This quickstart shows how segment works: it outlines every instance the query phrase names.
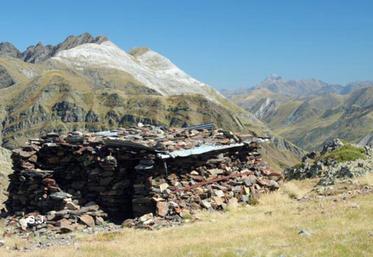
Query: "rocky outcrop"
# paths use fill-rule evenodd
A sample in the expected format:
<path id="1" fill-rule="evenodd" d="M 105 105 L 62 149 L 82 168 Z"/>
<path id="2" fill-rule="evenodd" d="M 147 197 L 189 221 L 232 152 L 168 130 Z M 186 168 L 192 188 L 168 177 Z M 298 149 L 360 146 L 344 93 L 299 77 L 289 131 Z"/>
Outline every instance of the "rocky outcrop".
<path id="1" fill-rule="evenodd" d="M 104 36 L 100 36 L 94 37 L 88 33 L 83 33 L 83 34 L 76 36 L 70 35 L 72 36 L 67 37 L 63 42 L 57 45 L 54 49 L 54 54 L 58 53 L 59 51 L 66 50 L 70 49 L 83 44 L 90 43 L 94 43 L 99 44 L 103 42 L 109 40 Z"/>
<path id="2" fill-rule="evenodd" d="M 85 118 L 85 122 L 91 123 L 95 122 L 99 122 L 100 121 L 99 117 L 94 111 L 90 110 L 89 110 L 86 115 Z"/>
<path id="3" fill-rule="evenodd" d="M 6 42 L 0 43 L 0 56 L 4 56 L 16 58 L 19 58 L 26 62 L 33 63 L 39 63 L 44 61 L 54 56 L 61 51 L 70 49 L 83 44 L 90 43 L 95 43 L 99 44 L 107 40 L 107 38 L 103 36 L 94 37 L 88 33 L 84 33 L 77 36 L 72 35 L 66 38 L 63 42 L 56 45 L 44 45 L 40 42 L 35 45 L 30 46 L 22 53 L 15 47 L 10 43 Z"/>
<path id="4" fill-rule="evenodd" d="M 328 186 L 344 180 L 365 175 L 373 171 L 373 150 L 367 148 L 367 158 L 344 162 L 338 162 L 334 160 L 322 160 L 312 164 L 305 162 L 299 166 L 294 168 L 290 168 L 285 171 L 285 177 L 288 179 L 302 179 L 319 177 L 320 179 L 317 185 L 324 186 Z"/>
<path id="5" fill-rule="evenodd" d="M 330 139 L 325 142 L 323 146 L 322 150 L 320 154 L 322 155 L 335 150 L 343 146 L 344 144 L 340 139 L 336 138 L 334 139 Z"/>
<path id="6" fill-rule="evenodd" d="M 0 65 L 0 89 L 5 88 L 12 86 L 15 82 L 11 76 L 5 68 L 6 67 L 4 67 Z"/>
<path id="7" fill-rule="evenodd" d="M 274 115 L 279 105 L 276 100 L 269 98 L 264 98 L 260 100 L 251 108 L 251 110 L 258 119 L 262 120 L 266 120 L 267 117 Z"/>
<path id="8" fill-rule="evenodd" d="M 21 58 L 22 55 L 18 49 L 12 44 L 8 42 L 3 42 L 1 43 L 0 44 L 0 56 L 16 58 Z"/>
<path id="9" fill-rule="evenodd" d="M 22 58 L 25 62 L 34 63 L 38 63 L 43 61 L 51 57 L 53 54 L 54 49 L 53 46 L 49 45 L 44 46 L 40 41 L 39 43 L 34 46 L 31 46 L 26 49 L 22 54 Z"/>
<path id="10" fill-rule="evenodd" d="M 85 110 L 77 105 L 78 104 L 67 102 L 68 101 L 63 101 L 55 104 L 52 108 L 53 114 L 57 116 L 64 122 L 80 122 L 85 120 L 86 114 Z"/>
<path id="11" fill-rule="evenodd" d="M 363 158 L 356 158 L 350 161 L 342 161 L 331 158 L 322 158 L 326 155 L 343 147 L 344 145 L 342 141 L 338 139 L 334 139 L 326 142 L 321 152 L 320 153 L 312 152 L 306 155 L 302 159 L 302 163 L 294 167 L 286 169 L 284 173 L 286 179 L 290 180 L 293 179 L 302 179 L 319 177 L 320 179 L 318 183 L 319 186 L 328 186 L 333 185 L 339 181 L 341 181 L 365 175 L 373 171 L 373 148 L 367 146 L 364 148 L 365 154 Z"/>
<path id="12" fill-rule="evenodd" d="M 318 185 L 323 186 L 327 186 L 335 184 L 337 180 L 341 180 L 350 179 L 356 177 L 363 176 L 373 171 L 373 150 L 367 148 L 367 159 L 362 159 L 340 163 L 336 162 L 332 162 L 328 165 L 326 170 L 324 171 L 322 176 L 318 184 Z"/>

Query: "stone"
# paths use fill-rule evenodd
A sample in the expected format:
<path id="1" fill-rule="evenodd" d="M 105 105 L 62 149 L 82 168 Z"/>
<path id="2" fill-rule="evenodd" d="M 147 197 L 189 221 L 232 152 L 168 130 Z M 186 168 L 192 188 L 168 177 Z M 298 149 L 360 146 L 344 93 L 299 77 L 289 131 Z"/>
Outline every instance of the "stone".
<path id="1" fill-rule="evenodd" d="M 140 217 L 139 220 L 142 224 L 146 225 L 150 224 L 154 222 L 153 220 L 154 216 L 153 218 L 153 213 L 147 213 L 149 214 L 145 214 Z"/>
<path id="2" fill-rule="evenodd" d="M 95 219 L 95 224 L 98 225 L 103 225 L 105 222 L 103 218 L 101 217 L 96 216 Z"/>
<path id="3" fill-rule="evenodd" d="M 297 233 L 301 236 L 308 237 L 312 235 L 312 233 L 306 229 L 302 229 Z"/>
<path id="4" fill-rule="evenodd" d="M 24 158 L 29 158 L 37 152 L 35 151 L 21 151 L 20 150 L 19 155 Z"/>
<path id="5" fill-rule="evenodd" d="M 68 219 L 64 218 L 56 222 L 56 225 L 59 229 L 59 233 L 61 233 L 63 234 L 72 232 L 75 229 L 71 222 Z"/>
<path id="6" fill-rule="evenodd" d="M 26 218 L 21 218 L 18 222 L 22 230 L 26 231 L 28 227 L 28 223 Z"/>
<path id="7" fill-rule="evenodd" d="M 64 218 L 59 220 L 55 223 L 58 227 L 61 227 L 71 225 L 71 223 L 68 219 Z"/>
<path id="8" fill-rule="evenodd" d="M 192 216 L 190 210 L 186 209 L 182 209 L 179 214 L 180 214 L 180 216 L 184 219 L 190 219 Z"/>
<path id="9" fill-rule="evenodd" d="M 219 175 L 224 174 L 224 170 L 215 168 L 216 169 L 210 169 L 209 172 L 212 176 L 216 176 Z"/>
<path id="10" fill-rule="evenodd" d="M 165 217 L 167 214 L 169 209 L 168 204 L 167 202 L 162 202 L 160 201 L 156 203 L 157 215 L 163 217 Z"/>
<path id="11" fill-rule="evenodd" d="M 240 186 L 234 186 L 232 189 L 232 191 L 236 193 L 240 193 L 242 191 L 242 187 Z"/>
<path id="12" fill-rule="evenodd" d="M 124 220 L 124 222 L 122 223 L 122 227 L 131 227 L 135 226 L 135 221 L 132 219 L 128 219 Z"/>
<path id="13" fill-rule="evenodd" d="M 248 203 L 249 201 L 249 196 L 247 195 L 241 195 L 240 201 L 244 203 Z"/>
<path id="14" fill-rule="evenodd" d="M 89 227 L 94 227 L 95 225 L 95 221 L 93 217 L 89 215 L 85 214 L 84 214 L 80 216 L 79 215 L 79 219 L 81 222 Z"/>
<path id="15" fill-rule="evenodd" d="M 5 240 L 1 239 L 0 240 L 0 247 L 3 247 L 5 244 Z"/>
<path id="16" fill-rule="evenodd" d="M 246 195 L 251 195 L 251 191 L 249 187 L 244 187 L 244 191 Z"/>
<path id="17" fill-rule="evenodd" d="M 249 187 L 253 185 L 257 182 L 257 179 L 255 175 L 249 175 L 245 180 L 244 178 L 244 182 L 247 187 Z"/>
<path id="18" fill-rule="evenodd" d="M 94 202 L 93 201 L 86 203 L 84 206 L 85 209 L 86 207 L 86 210 L 92 211 L 96 211 L 100 209 L 99 205 L 98 205 Z"/>
<path id="19" fill-rule="evenodd" d="M 49 195 L 49 197 L 53 199 L 54 200 L 61 200 L 61 201 L 67 198 L 71 198 L 72 196 L 73 195 L 60 191 L 62 192 L 56 192 Z"/>
<path id="20" fill-rule="evenodd" d="M 83 134 L 79 131 L 73 131 L 75 132 L 71 132 L 66 138 L 66 141 L 73 144 L 83 143 L 84 139 L 84 138 Z"/>
<path id="21" fill-rule="evenodd" d="M 214 194 L 218 197 L 220 198 L 225 196 L 224 192 L 221 190 L 214 190 Z"/>
<path id="22" fill-rule="evenodd" d="M 228 203 L 228 207 L 230 208 L 234 208 L 238 207 L 238 202 L 237 198 L 232 198 L 230 199 L 229 199 Z"/>
<path id="23" fill-rule="evenodd" d="M 268 184 L 269 187 L 273 189 L 279 189 L 280 188 L 279 184 L 275 181 L 274 180 L 270 180 Z"/>
<path id="24" fill-rule="evenodd" d="M 321 152 L 321 154 L 324 154 L 330 151 L 332 151 L 338 148 L 343 146 L 344 145 L 342 141 L 340 139 L 337 138 L 329 140 L 324 143 L 323 148 Z"/>
<path id="25" fill-rule="evenodd" d="M 48 212 L 46 217 L 48 221 L 54 220 L 56 216 L 56 211 L 53 210 L 53 211 Z"/>
<path id="26" fill-rule="evenodd" d="M 163 192 L 170 186 L 166 183 L 163 183 L 159 185 L 160 191 Z"/>
<path id="27" fill-rule="evenodd" d="M 65 209 L 72 210 L 79 210 L 80 208 L 80 206 L 71 201 L 67 201 L 65 204 Z"/>
<path id="28" fill-rule="evenodd" d="M 191 175 L 198 176 L 199 174 L 197 171 L 193 170 L 194 171 L 190 172 Z"/>
<path id="29" fill-rule="evenodd" d="M 213 200 L 216 205 L 221 206 L 224 204 L 224 199 L 220 197 L 216 196 L 218 197 L 213 197 Z"/>
<path id="30" fill-rule="evenodd" d="M 210 209 L 212 207 L 210 202 L 209 201 L 205 199 L 206 200 L 202 200 L 201 202 L 201 206 L 207 209 Z"/>

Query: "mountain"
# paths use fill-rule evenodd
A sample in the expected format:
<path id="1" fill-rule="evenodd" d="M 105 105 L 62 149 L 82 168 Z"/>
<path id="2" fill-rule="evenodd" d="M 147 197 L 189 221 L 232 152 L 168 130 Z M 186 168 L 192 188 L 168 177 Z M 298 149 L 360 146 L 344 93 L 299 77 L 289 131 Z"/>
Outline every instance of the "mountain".
<path id="1" fill-rule="evenodd" d="M 281 76 L 275 75 L 271 75 L 260 83 L 255 89 L 264 89 L 268 90 L 273 93 L 291 97 L 295 98 L 304 97 L 315 96 L 327 93 L 333 93 L 340 92 L 343 88 L 342 86 L 329 84 L 319 80 L 314 79 L 304 80 L 284 80 Z"/>
<path id="2" fill-rule="evenodd" d="M 89 33 L 85 33 L 77 36 L 70 36 L 66 38 L 63 42 L 55 46 L 51 45 L 47 45 L 45 46 L 40 42 L 35 45 L 29 46 L 25 51 L 21 52 L 12 44 L 7 42 L 0 43 L 0 56 L 18 58 L 26 62 L 31 63 L 39 63 L 44 61 L 56 55 L 61 51 L 71 49 L 75 47 L 83 44 L 92 43 L 96 43 L 98 44 L 108 40 L 106 37 L 102 36 L 92 37 Z"/>
<path id="3" fill-rule="evenodd" d="M 153 50 L 146 48 L 136 48 L 129 52 L 125 52 L 104 36 L 94 37 L 86 33 L 78 36 L 70 36 L 60 44 L 44 46 L 41 42 L 21 52 L 9 43 L 0 43 L 0 114 L 1 126 L 0 141 L 3 147 L 10 149 L 23 145 L 29 138 L 37 137 L 51 131 L 62 133 L 76 129 L 80 130 L 95 131 L 114 129 L 119 127 L 135 125 L 139 122 L 156 125 L 175 126 L 184 126 L 211 122 L 222 128 L 245 133 L 249 132 L 270 137 L 272 142 L 264 147 L 264 158 L 271 163 L 275 169 L 281 169 L 297 162 L 303 154 L 302 150 L 284 139 L 276 135 L 251 113 L 239 107 L 210 86 L 191 77 L 165 57 Z"/>
<path id="4" fill-rule="evenodd" d="M 373 132 L 373 81 L 368 81 L 356 82 L 350 83 L 344 86 L 340 85 L 330 84 L 315 79 L 307 80 L 286 80 L 278 76 L 271 76 L 253 88 L 245 91 L 241 90 L 237 92 L 228 92 L 227 97 L 245 109 L 251 112 L 259 119 L 268 125 L 273 131 L 294 143 L 298 146 L 308 150 L 313 150 L 319 147 L 328 139 L 337 137 L 357 143 L 366 138 Z"/>
<path id="5" fill-rule="evenodd" d="M 21 52 L 9 43 L 1 43 L 0 54 L 0 114 L 2 130 L 1 137 L 3 147 L 11 148 L 23 144 L 27 138 L 36 136 L 51 131 L 65 132 L 72 129 L 105 130 L 135 124 L 139 122 L 171 126 L 181 126 L 209 122 L 213 122 L 218 126 L 237 131 L 252 131 L 266 135 L 269 131 L 264 124 L 248 112 L 236 106 L 211 87 L 193 78 L 181 70 L 167 58 L 150 49 L 139 48 L 127 53 L 103 36 L 94 37 L 86 33 L 78 36 L 70 36 L 61 43 L 54 46 L 39 43 Z"/>
<path id="6" fill-rule="evenodd" d="M 17 58 L 21 58 L 22 55 L 20 51 L 12 44 L 8 42 L 4 42 L 0 43 L 0 56 L 10 57 Z"/>

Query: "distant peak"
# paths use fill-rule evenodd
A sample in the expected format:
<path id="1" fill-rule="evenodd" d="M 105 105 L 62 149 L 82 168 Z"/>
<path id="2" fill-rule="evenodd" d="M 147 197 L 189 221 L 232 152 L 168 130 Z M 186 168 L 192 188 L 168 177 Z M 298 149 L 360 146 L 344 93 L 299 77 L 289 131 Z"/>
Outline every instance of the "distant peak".
<path id="1" fill-rule="evenodd" d="M 281 76 L 273 73 L 274 74 L 270 74 L 265 80 L 280 80 L 283 78 Z"/>
<path id="2" fill-rule="evenodd" d="M 94 37 L 90 34 L 86 32 L 76 36 L 74 35 L 72 35 L 68 36 L 64 41 L 56 46 L 56 47 L 59 51 L 62 50 L 70 49 L 79 45 L 80 45 L 88 43 L 95 43 L 100 44 L 103 42 L 108 41 L 108 38 L 104 36 L 99 35 L 101 36 Z"/>
<path id="3" fill-rule="evenodd" d="M 19 58 L 21 55 L 20 51 L 12 44 L 8 42 L 1 42 L 0 45 L 0 56 L 4 56 L 8 57 Z"/>
<path id="4" fill-rule="evenodd" d="M 25 62 L 34 63 L 39 63 L 44 61 L 54 56 L 59 52 L 65 50 L 71 49 L 84 44 L 91 43 L 100 44 L 104 42 L 108 41 L 108 38 L 104 36 L 98 36 L 94 37 L 89 33 L 86 32 L 79 35 L 71 35 L 67 37 L 64 41 L 56 45 L 48 45 L 44 46 L 40 41 L 35 45 L 29 46 L 22 54 L 18 55 L 18 58 L 22 58 Z"/>

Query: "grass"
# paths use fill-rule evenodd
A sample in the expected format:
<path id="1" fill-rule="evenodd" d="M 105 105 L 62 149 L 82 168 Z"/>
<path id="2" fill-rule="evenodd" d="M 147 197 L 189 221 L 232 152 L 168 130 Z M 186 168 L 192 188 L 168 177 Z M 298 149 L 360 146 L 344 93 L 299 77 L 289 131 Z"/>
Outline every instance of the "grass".
<path id="1" fill-rule="evenodd" d="M 350 144 L 346 144 L 341 147 L 325 154 L 320 157 L 320 160 L 326 160 L 331 159 L 335 160 L 339 162 L 349 161 L 353 161 L 359 159 L 365 159 L 366 157 L 365 151 L 363 148 L 354 146 Z"/>
<path id="2" fill-rule="evenodd" d="M 301 188 L 296 181 L 289 181 L 282 186 L 281 191 L 289 197 L 289 198 L 294 199 L 300 199 L 306 195 L 312 188 L 311 188 L 309 183 L 305 185 L 309 185 L 307 186 L 303 185 Z M 317 183 L 317 180 L 309 180 L 315 183 Z"/>
<path id="3" fill-rule="evenodd" d="M 373 186 L 373 173 L 369 173 L 369 174 L 365 176 L 358 177 L 353 181 L 356 183 L 358 183 L 365 186 L 369 186 L 369 187 Z"/>
<path id="4" fill-rule="evenodd" d="M 261 197 L 259 205 L 236 208 L 224 213 L 211 213 L 205 212 L 199 213 L 200 221 L 179 227 L 162 229 L 157 231 L 149 231 L 126 229 L 120 232 L 92 235 L 79 235 L 80 240 L 72 246 L 64 247 L 53 247 L 48 249 L 22 253 L 0 249 L 0 256 L 32 256 L 36 257 L 51 256 L 61 257 L 66 256 L 82 257 L 145 256 L 161 256 L 165 257 L 192 256 L 200 257 L 217 256 L 227 257 L 234 256 L 361 256 L 370 256 L 373 251 L 373 237 L 369 235 L 373 230 L 372 220 L 373 216 L 373 194 L 361 195 L 351 198 L 337 201 L 326 198 L 320 200 L 296 201 L 291 195 L 295 194 L 302 195 L 313 187 L 315 181 L 311 180 L 288 183 L 278 192 Z M 302 236 L 297 233 L 303 228 L 310 232 L 311 236 Z"/>

